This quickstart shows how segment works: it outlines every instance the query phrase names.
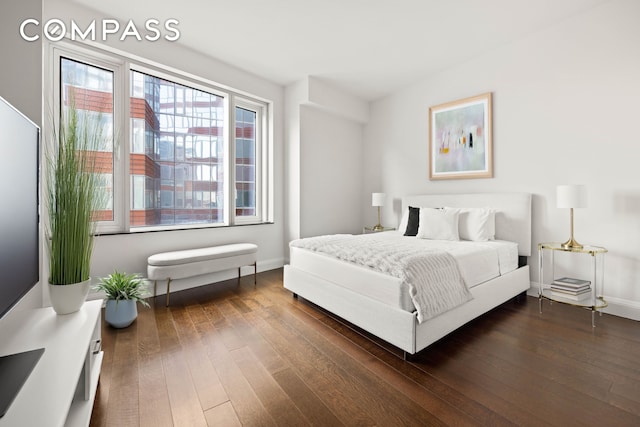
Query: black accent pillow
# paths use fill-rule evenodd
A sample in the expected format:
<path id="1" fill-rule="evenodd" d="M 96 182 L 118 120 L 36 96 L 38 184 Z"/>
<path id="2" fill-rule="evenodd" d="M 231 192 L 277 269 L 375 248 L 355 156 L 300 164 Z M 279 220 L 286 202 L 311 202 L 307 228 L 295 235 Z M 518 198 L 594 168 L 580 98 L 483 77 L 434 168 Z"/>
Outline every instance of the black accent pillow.
<path id="1" fill-rule="evenodd" d="M 407 227 L 405 231 L 404 236 L 416 236 L 418 232 L 419 225 L 420 209 L 419 207 L 413 207 L 409 206 L 409 214 L 408 218 Z"/>

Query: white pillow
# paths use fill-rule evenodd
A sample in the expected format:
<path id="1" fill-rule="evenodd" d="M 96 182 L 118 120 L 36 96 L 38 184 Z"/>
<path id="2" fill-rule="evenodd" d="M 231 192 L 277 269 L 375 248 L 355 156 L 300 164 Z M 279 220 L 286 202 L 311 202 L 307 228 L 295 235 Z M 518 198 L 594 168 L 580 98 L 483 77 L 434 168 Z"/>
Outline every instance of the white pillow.
<path id="1" fill-rule="evenodd" d="M 418 238 L 438 240 L 459 240 L 458 227 L 458 223 L 459 209 L 445 208 L 440 209 L 432 208 L 420 208 L 420 222 L 417 236 Z"/>
<path id="2" fill-rule="evenodd" d="M 461 240 L 480 241 L 495 240 L 495 210 L 488 208 L 461 208 L 459 215 L 459 236 Z"/>

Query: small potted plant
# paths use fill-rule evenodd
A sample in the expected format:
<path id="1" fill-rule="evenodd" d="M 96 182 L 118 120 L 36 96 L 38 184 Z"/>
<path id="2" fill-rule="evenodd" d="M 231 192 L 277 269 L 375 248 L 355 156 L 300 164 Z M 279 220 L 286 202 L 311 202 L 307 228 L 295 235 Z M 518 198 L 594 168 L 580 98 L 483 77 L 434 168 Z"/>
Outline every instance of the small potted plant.
<path id="1" fill-rule="evenodd" d="M 115 271 L 106 277 L 101 278 L 95 289 L 99 291 L 104 291 L 107 297 L 105 312 L 105 321 L 112 326 L 116 328 L 124 328 L 130 325 L 137 317 L 137 301 L 148 308 L 149 304 L 143 299 L 148 296 L 146 288 L 145 280 L 137 274 L 128 274 Z"/>

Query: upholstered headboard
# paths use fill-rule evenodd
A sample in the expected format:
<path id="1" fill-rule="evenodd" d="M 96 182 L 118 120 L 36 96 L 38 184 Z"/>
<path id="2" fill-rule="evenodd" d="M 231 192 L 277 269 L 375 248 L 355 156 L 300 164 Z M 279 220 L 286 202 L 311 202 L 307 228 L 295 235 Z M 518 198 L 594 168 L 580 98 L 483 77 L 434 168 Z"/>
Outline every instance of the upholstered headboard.
<path id="1" fill-rule="evenodd" d="M 496 239 L 510 241 L 518 243 L 518 251 L 520 256 L 530 256 L 532 252 L 531 243 L 531 193 L 477 193 L 475 194 L 441 194 L 405 196 L 402 201 L 402 209 L 405 213 L 409 206 L 418 207 L 454 207 L 461 208 L 468 207 L 472 208 L 485 207 L 490 207 L 496 210 L 495 220 L 496 224 Z"/>

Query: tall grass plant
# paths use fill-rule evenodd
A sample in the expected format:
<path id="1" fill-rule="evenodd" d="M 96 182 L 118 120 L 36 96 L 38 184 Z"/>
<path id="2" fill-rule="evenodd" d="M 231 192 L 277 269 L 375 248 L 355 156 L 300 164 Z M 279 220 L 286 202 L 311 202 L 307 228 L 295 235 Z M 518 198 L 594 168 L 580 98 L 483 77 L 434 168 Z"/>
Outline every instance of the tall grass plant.
<path id="1" fill-rule="evenodd" d="M 95 225 L 93 215 L 103 204 L 103 194 L 100 190 L 100 177 L 95 171 L 95 148 L 100 146 L 102 135 L 99 117 L 85 115 L 81 116 L 75 107 L 67 107 L 61 116 L 58 132 L 53 135 L 57 145 L 47 160 L 48 172 L 46 202 L 48 210 L 49 274 L 49 283 L 55 285 L 66 285 L 87 281 L 90 277 L 90 267 L 94 241 Z"/>

